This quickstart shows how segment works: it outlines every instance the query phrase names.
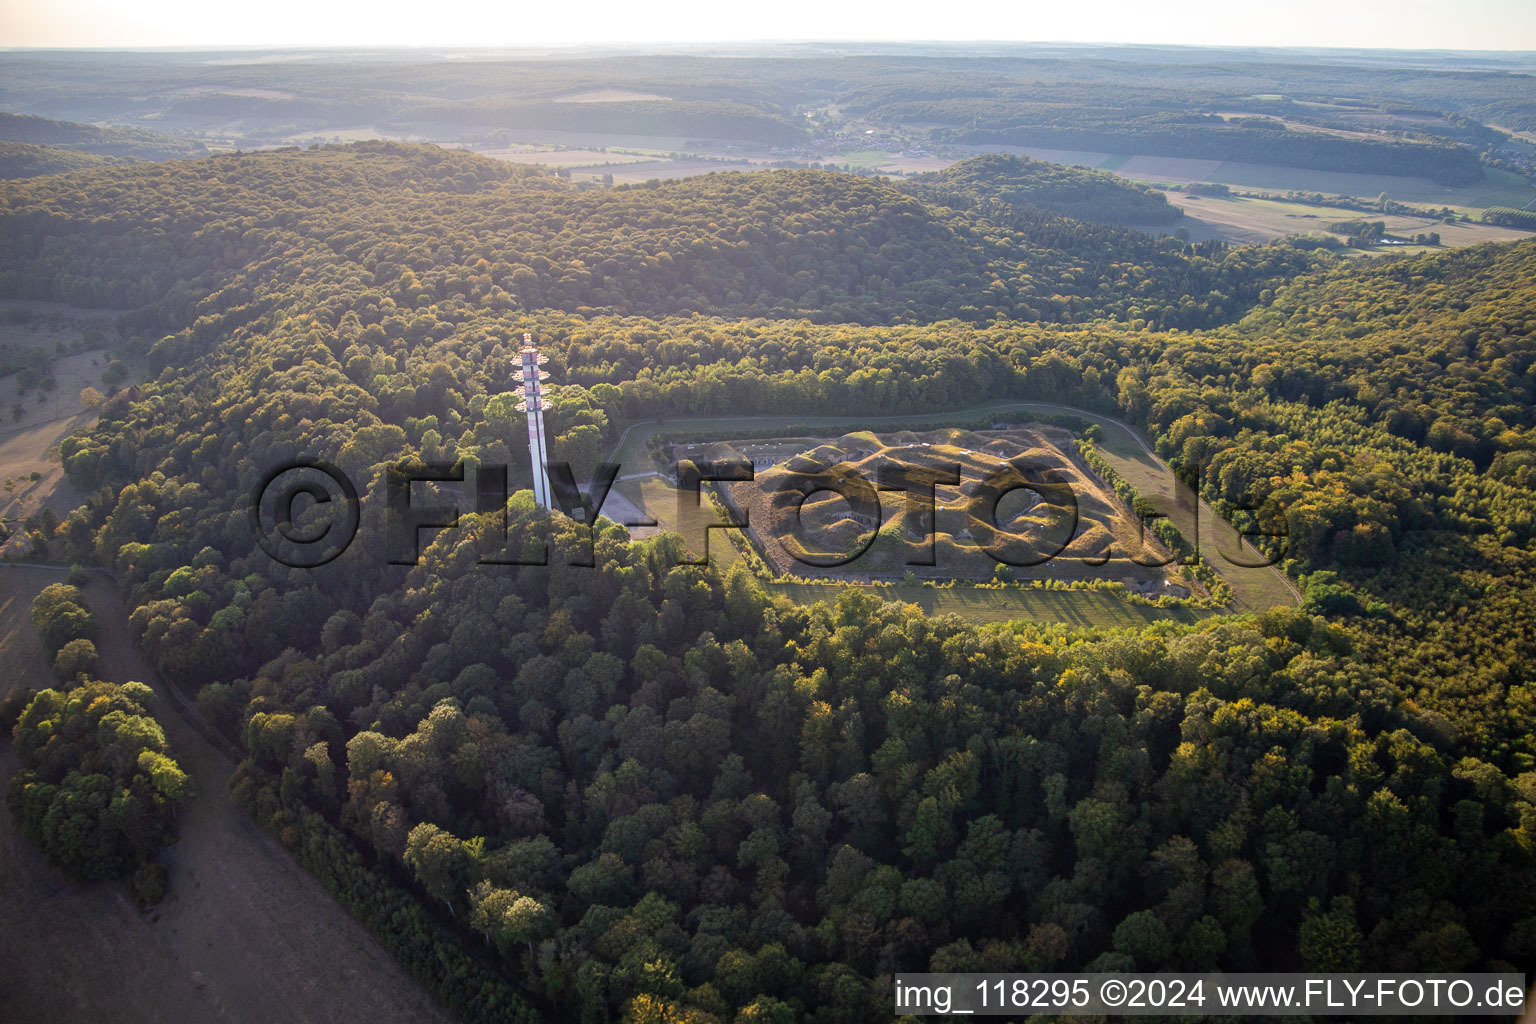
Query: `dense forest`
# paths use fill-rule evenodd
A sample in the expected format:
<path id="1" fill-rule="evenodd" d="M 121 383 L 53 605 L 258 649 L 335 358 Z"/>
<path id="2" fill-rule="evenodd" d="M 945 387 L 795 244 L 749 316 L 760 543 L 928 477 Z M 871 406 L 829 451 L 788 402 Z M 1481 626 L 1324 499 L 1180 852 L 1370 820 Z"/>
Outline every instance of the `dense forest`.
<path id="1" fill-rule="evenodd" d="M 886 1014 L 895 970 L 1200 969 L 1531 970 L 1536 964 L 1536 709 L 1528 665 L 1536 651 L 1536 242 L 1353 265 L 1286 247 L 1186 246 L 1021 205 L 1010 181 L 960 167 L 966 204 L 832 172 L 767 172 L 591 192 L 461 153 L 367 143 L 105 170 L 0 185 L 3 294 L 123 305 L 127 330 L 153 329 L 147 380 L 108 399 L 95 426 L 61 445 L 66 471 L 91 499 L 35 544 L 40 554 L 107 564 L 123 583 L 143 650 L 246 754 L 233 794 L 470 1019 L 539 1012 L 558 1020 L 863 1021 Z M 1044 399 L 1125 417 L 1233 520 L 1287 539 L 1276 555 L 1306 594 L 1301 606 L 1130 631 L 965 622 L 853 593 L 807 607 L 769 596 L 745 569 L 690 565 L 676 536 L 632 544 L 623 529 L 547 516 L 520 490 L 499 515 L 465 515 L 411 566 L 391 565 L 383 510 L 365 500 L 363 529 L 345 555 L 315 571 L 281 567 L 252 543 L 245 502 L 266 470 L 296 456 L 330 459 L 376 496 L 393 461 L 521 463 L 524 426 L 507 395 L 522 331 L 534 332 L 558 384 L 547 424 L 556 455 L 590 468 L 625 421 L 706 413 L 931 412 L 997 399 Z M 395 918 L 368 902 L 379 885 L 409 886 L 420 901 Z M 547 565 L 479 565 L 508 548 Z"/>
<path id="2" fill-rule="evenodd" d="M 455 296 L 492 309 L 664 315 L 693 312 L 872 323 L 1009 318 L 1070 323 L 1112 317 L 1187 329 L 1230 321 L 1286 277 L 1318 259 L 1284 247 L 1230 249 L 1216 242 L 1192 246 L 1106 225 L 1089 224 L 992 199 L 1003 211 L 993 217 L 930 206 L 879 180 L 815 171 L 729 173 L 610 189 L 583 189 L 557 178 L 451 151 L 370 143 L 271 155 L 232 155 L 157 164 L 91 179 L 50 179 L 16 187 L 3 195 L 6 231 L 0 239 L 0 295 L 54 294 L 76 303 L 134 308 L 133 324 L 168 328 L 196 320 L 198 303 L 221 286 L 232 291 L 210 310 L 218 318 L 256 313 L 273 254 L 324 248 L 337 273 L 361 273 L 400 309 L 447 309 Z M 146 219 L 164 224 L 164 231 L 141 231 Z"/>
<path id="3" fill-rule="evenodd" d="M 930 203 L 967 208 L 977 202 L 999 201 L 1083 220 L 1133 224 L 1166 224 L 1178 219 L 1182 212 L 1160 193 L 1101 171 L 1071 167 L 1002 154 L 987 154 L 964 160 L 942 171 L 915 176 L 904 183 L 901 189 Z"/>
<path id="4" fill-rule="evenodd" d="M 110 165 L 124 161 L 101 155 L 32 144 L 0 141 L 0 178 L 7 179 L 23 178 Z"/>
<path id="5" fill-rule="evenodd" d="M 157 904 L 165 893 L 167 872 L 154 856 L 175 838 L 174 813 L 190 794 L 191 782 L 172 757 L 163 732 L 149 709 L 154 693 L 142 683 L 111 684 L 90 679 L 96 664 L 95 620 L 74 586 L 57 584 L 44 589 L 32 605 L 32 618 L 59 685 L 54 688 L 15 690 L 0 708 L 0 728 L 13 735 L 20 766 L 7 785 L 6 799 L 24 834 L 41 847 L 48 861 L 75 882 L 132 875 L 133 896 L 145 905 Z"/>
<path id="6" fill-rule="evenodd" d="M 95 125 L 53 120 L 46 118 L 0 112 L 0 140 L 88 154 L 151 160 L 157 160 L 204 155 L 208 149 L 200 142 L 172 137 L 162 133 L 123 127 L 104 128 Z"/>
<path id="7" fill-rule="evenodd" d="M 1063 112 L 1054 105 L 1000 105 L 993 102 L 962 101 L 943 104 L 922 104 L 888 112 L 893 116 L 927 122 L 957 121 L 959 125 L 934 132 L 935 141 L 975 144 L 1055 147 L 1061 149 L 1135 153 L 1280 165 L 1321 170 L 1389 174 L 1424 177 L 1445 185 L 1465 185 L 1482 179 L 1484 172 L 1474 151 L 1449 143 L 1350 138 L 1317 132 L 1288 130 L 1282 122 L 1260 118 L 1228 120 L 1216 114 L 1128 110 L 1110 110 L 1087 115 L 1080 111 Z"/>

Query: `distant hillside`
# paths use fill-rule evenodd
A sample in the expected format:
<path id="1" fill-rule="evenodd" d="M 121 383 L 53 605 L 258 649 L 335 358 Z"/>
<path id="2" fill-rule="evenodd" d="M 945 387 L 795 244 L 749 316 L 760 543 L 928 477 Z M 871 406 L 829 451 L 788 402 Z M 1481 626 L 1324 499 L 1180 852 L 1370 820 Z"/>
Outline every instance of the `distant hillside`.
<path id="1" fill-rule="evenodd" d="M 194 303 L 259 260 L 280 256 L 289 267 L 345 260 L 401 306 L 424 308 L 456 297 L 525 307 L 656 316 L 694 312 L 868 323 L 939 319 L 1080 322 L 1108 316 L 1187 329 L 1236 319 L 1266 289 L 1309 265 L 1313 258 L 1284 247 L 1229 249 L 1214 243 L 1196 247 L 988 199 L 969 211 L 916 198 L 881 180 L 823 171 L 728 173 L 611 189 L 589 188 L 456 151 L 389 143 L 368 143 L 168 162 L 80 180 L 50 179 L 8 187 L 0 223 L 0 294 L 143 309 L 148 323 L 169 327 L 189 323 Z M 160 226 L 153 235 L 140 229 L 147 219 Z"/>
<path id="2" fill-rule="evenodd" d="M 115 127 L 104 128 L 92 125 L 10 113 L 0 113 L 0 141 L 20 143 L 88 153 L 148 160 L 172 159 L 205 155 L 208 151 L 201 142 L 131 128 Z"/>
<path id="3" fill-rule="evenodd" d="M 882 109 L 882 116 L 908 118 L 941 125 L 931 136 L 937 143 L 1028 146 L 1236 161 L 1321 170 L 1425 177 L 1447 186 L 1467 185 L 1483 179 L 1484 173 L 1476 153 L 1462 146 L 1436 141 L 1344 137 L 1312 131 L 1293 131 L 1271 119 L 1243 119 L 1230 123 L 1217 114 L 1189 112 L 1139 112 L 1132 108 L 1091 111 L 1037 103 L 998 103 L 965 99 L 939 103 L 896 104 Z"/>
<path id="4" fill-rule="evenodd" d="M 1015 205 L 1032 207 L 1083 220 L 1135 224 L 1166 224 L 1178 219 L 1182 212 L 1159 193 L 1102 171 L 1060 165 L 1012 155 L 986 154 L 962 161 L 942 171 L 917 176 L 909 180 L 902 190 L 928 201 L 952 205 L 956 195 L 972 199 L 998 199 Z"/>
<path id="5" fill-rule="evenodd" d="M 0 179 L 19 179 L 124 163 L 124 159 L 52 147 L 24 143 L 0 141 Z"/>
<path id="6" fill-rule="evenodd" d="M 673 136 L 687 139 L 742 140 L 768 145 L 790 145 L 807 141 L 808 135 L 803 125 L 780 113 L 733 102 L 679 100 L 653 100 L 610 102 L 523 102 L 498 100 L 486 102 L 454 102 L 434 103 L 402 109 L 392 119 L 397 123 L 411 124 L 434 123 L 640 135 Z"/>

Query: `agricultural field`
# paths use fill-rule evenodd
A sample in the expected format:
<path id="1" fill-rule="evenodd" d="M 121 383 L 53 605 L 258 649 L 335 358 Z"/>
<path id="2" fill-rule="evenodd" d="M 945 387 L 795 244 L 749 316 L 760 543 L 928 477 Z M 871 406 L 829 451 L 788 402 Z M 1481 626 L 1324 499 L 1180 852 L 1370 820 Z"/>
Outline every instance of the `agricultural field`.
<path id="1" fill-rule="evenodd" d="M 1448 206 L 1459 212 L 1468 212 L 1499 205 L 1520 207 L 1536 198 L 1536 189 L 1518 175 L 1496 168 L 1484 168 L 1484 180 L 1462 186 L 1441 185 L 1427 179 L 1397 175 L 1312 170 L 1225 161 L 1203 179 L 1245 190 L 1292 191 L 1310 191 L 1372 199 L 1383 193 L 1398 202 L 1427 204 L 1435 207 Z"/>
<path id="2" fill-rule="evenodd" d="M 657 135 L 541 128 L 506 128 L 498 133 L 507 140 L 492 148 L 507 148 L 515 146 L 551 149 L 571 149 L 580 148 L 618 150 L 664 154 L 687 152 L 690 148 L 690 139 L 680 135 Z"/>
<path id="3" fill-rule="evenodd" d="M 1103 168 L 1123 177 L 1144 181 L 1196 182 L 1209 180 L 1221 165 L 1221 161 L 1202 159 L 1159 156 L 1131 155 L 1129 159 L 1112 167 Z"/>
<path id="4" fill-rule="evenodd" d="M 1521 176 L 1499 168 L 1484 168 L 1485 179 L 1465 186 L 1443 186 L 1427 179 L 1400 175 L 1340 172 L 1226 161 L 998 145 L 960 149 L 920 160 L 898 160 L 899 153 L 878 168 L 884 172 L 934 170 L 949 166 L 963 156 L 999 151 L 1059 164 L 1089 167 L 1153 185 L 1204 182 L 1224 184 L 1243 192 L 1284 194 L 1291 191 L 1314 192 L 1373 200 L 1385 192 L 1393 201 L 1455 210 L 1473 215 L 1491 206 L 1523 206 L 1536 197 L 1536 189 Z M 1186 196 L 1174 193 L 1169 200 L 1181 203 Z M 1241 237 L 1230 240 L 1251 241 Z"/>
<path id="5" fill-rule="evenodd" d="M 881 173 L 899 176 L 924 173 L 942 170 L 957 162 L 951 158 L 932 156 L 898 156 L 879 164 L 876 169 Z"/>
<path id="6" fill-rule="evenodd" d="M 1510 241 L 1531 237 L 1531 232 L 1476 222 L 1446 222 L 1437 217 L 1373 213 L 1252 196 L 1197 196 L 1165 189 L 1169 201 L 1184 210 L 1184 216 L 1176 222 L 1153 229 L 1164 235 L 1184 228 L 1194 241 L 1214 238 L 1239 243 L 1263 243 L 1286 235 L 1326 232 L 1328 224 L 1352 220 L 1383 221 L 1390 235 L 1439 234 L 1441 247 L 1455 247 L 1492 241 Z M 1421 251 L 1423 246 L 1394 247 L 1395 251 Z"/>

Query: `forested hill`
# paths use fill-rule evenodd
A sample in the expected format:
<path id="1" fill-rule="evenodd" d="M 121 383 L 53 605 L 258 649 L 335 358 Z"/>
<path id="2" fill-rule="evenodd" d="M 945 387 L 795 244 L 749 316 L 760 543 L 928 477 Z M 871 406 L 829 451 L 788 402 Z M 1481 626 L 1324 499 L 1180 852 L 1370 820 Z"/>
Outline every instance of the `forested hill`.
<path id="1" fill-rule="evenodd" d="M 26 178 L 49 174 L 107 166 L 125 161 L 119 158 L 46 146 L 0 141 L 0 179 Z"/>
<path id="2" fill-rule="evenodd" d="M 1076 323 L 1104 317 L 1186 329 L 1235 320 L 1263 293 L 1318 259 L 1285 247 L 1194 246 L 1008 205 L 983 214 L 931 206 L 882 181 L 816 170 L 733 173 L 610 189 L 589 189 L 461 152 L 388 143 L 240 155 L 113 170 L 0 186 L 0 293 L 145 310 L 134 322 L 172 329 L 192 322 L 197 301 L 266 259 L 279 258 L 296 273 L 307 251 L 318 261 L 342 259 L 403 307 L 430 305 L 459 294 L 516 308 L 659 315 L 695 312 L 867 323 L 1009 319 Z"/>
<path id="3" fill-rule="evenodd" d="M 1134 224 L 1165 224 L 1178 219 L 1182 212 L 1160 193 L 1103 171 L 1053 164 L 1024 157 L 1002 154 L 986 154 L 963 160 L 943 170 L 912 177 L 902 184 L 902 190 L 926 201 L 965 208 L 980 200 L 994 199 L 1084 220 Z"/>
<path id="4" fill-rule="evenodd" d="M 0 112 L 0 140 L 101 155 L 148 160 L 159 160 L 204 155 L 208 150 L 202 142 L 132 128 L 99 126 L 33 116 Z"/>
<path id="5" fill-rule="evenodd" d="M 556 1020 L 867 1021 L 889 1014 L 888 976 L 915 970 L 1527 970 L 1536 965 L 1536 602 L 1536 291 L 1536 241 L 1360 266 L 1286 263 L 1288 249 L 1191 251 L 998 201 L 1012 219 L 932 207 L 880 183 L 820 172 L 728 176 L 592 192 L 459 153 L 375 144 L 92 172 L 0 186 L 5 289 L 41 295 L 117 295 L 143 305 L 183 273 L 179 302 L 147 308 L 179 328 L 147 346 L 151 373 L 59 448 L 66 474 L 91 498 L 56 531 L 36 530 L 42 556 L 108 564 L 121 580 L 144 653 L 246 752 L 234 795 L 471 1020 L 513 1017 L 513 985 Z M 748 571 L 690 564 L 676 536 L 636 543 L 609 524 L 588 548 L 580 526 L 513 496 L 505 537 L 493 517 L 466 515 L 412 566 L 391 564 L 388 534 L 370 517 L 344 555 L 312 572 L 278 565 L 252 539 L 248 500 L 263 474 L 295 457 L 331 460 L 357 482 L 374 517 L 386 467 L 404 460 L 522 464 L 526 429 L 507 393 L 521 332 L 534 332 L 558 381 L 546 420 L 553 457 L 591 466 L 627 419 L 777 412 L 922 413 L 996 399 L 1064 401 L 1131 421 L 1222 510 L 1262 535 L 1306 593 L 1302 607 L 1124 632 L 1012 622 L 982 627 L 857 595 L 805 608 L 768 595 Z M 972 274 L 1020 313 L 1026 294 L 1062 319 L 1119 316 L 1082 325 L 982 319 L 871 325 L 727 316 L 721 310 L 815 309 L 817 315 L 944 316 Z M 1152 330 L 1216 311 L 1234 322 L 1202 330 Z M 892 291 L 847 274 L 863 273 L 927 275 Z M 504 564 L 546 535 L 549 565 Z"/>

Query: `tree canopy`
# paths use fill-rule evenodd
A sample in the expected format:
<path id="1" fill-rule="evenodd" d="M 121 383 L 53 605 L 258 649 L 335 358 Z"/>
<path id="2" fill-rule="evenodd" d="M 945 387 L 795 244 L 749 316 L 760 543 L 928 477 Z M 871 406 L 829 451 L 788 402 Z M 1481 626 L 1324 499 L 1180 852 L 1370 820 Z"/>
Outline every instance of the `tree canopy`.
<path id="1" fill-rule="evenodd" d="M 66 556 L 109 564 L 125 587 L 139 644 L 246 752 L 234 795 L 426 976 L 452 962 L 447 998 L 488 1020 L 518 998 L 461 979 L 511 978 L 558 1019 L 863 1020 L 888 1011 L 880 985 L 896 970 L 1190 969 L 1528 970 L 1536 956 L 1536 745 L 1530 677 L 1536 537 L 1536 242 L 1356 265 L 1276 247 L 1186 247 L 977 194 L 958 206 L 844 174 L 781 171 L 594 192 L 457 153 L 375 143 L 97 171 L 0 187 L 7 293 L 123 302 L 129 330 L 155 324 L 147 379 L 104 402 L 99 422 L 60 445 L 66 473 L 93 496 L 54 535 Z M 632 543 L 622 528 L 544 515 L 513 479 L 506 536 L 551 547 L 547 566 L 480 564 L 507 545 L 497 515 L 465 512 L 412 566 L 391 565 L 382 523 L 368 519 L 345 555 L 311 572 L 280 566 L 252 543 L 245 502 L 271 463 L 323 456 L 376 495 L 395 460 L 511 462 L 525 435 L 507 395 L 523 331 L 535 333 L 558 383 L 547 424 L 557 454 L 598 452 L 634 419 L 752 413 L 918 414 L 1004 399 L 1062 402 L 1135 423 L 1226 517 L 1261 532 L 1305 597 L 1302 606 L 1118 631 L 1016 622 L 979 626 L 851 592 L 809 607 L 769 596 L 746 569 L 691 565 L 677 536 Z M 54 808 L 112 806 L 116 784 L 151 797 L 171 782 L 151 719 L 93 683 L 39 694 L 18 726 L 18 750 L 81 759 L 73 788 L 37 767 L 20 812 L 40 830 Z M 62 589 L 46 600 L 59 658 L 82 630 Z M 483 975 L 454 935 L 496 958 Z"/>

